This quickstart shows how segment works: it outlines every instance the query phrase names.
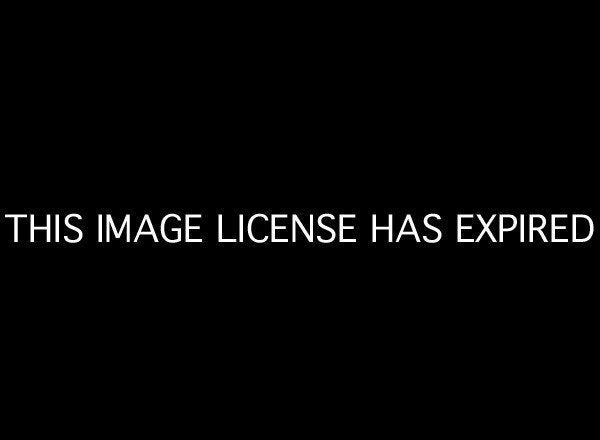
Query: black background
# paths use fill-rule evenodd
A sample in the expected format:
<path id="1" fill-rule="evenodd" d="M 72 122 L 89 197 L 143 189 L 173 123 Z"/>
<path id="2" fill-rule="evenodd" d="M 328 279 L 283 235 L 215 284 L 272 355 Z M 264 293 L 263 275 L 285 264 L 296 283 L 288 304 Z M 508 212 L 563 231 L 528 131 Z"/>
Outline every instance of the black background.
<path id="1" fill-rule="evenodd" d="M 211 11 L 153 15 L 120 13 L 100 20 L 99 12 L 63 22 L 29 12 L 7 34 L 3 63 L 3 109 L 2 212 L 42 213 L 151 212 L 201 213 L 209 218 L 219 212 L 355 212 L 361 214 L 361 244 L 318 247 L 271 246 L 259 248 L 178 247 L 14 246 L 3 240 L 3 324 L 11 413 L 22 416 L 37 408 L 53 426 L 82 420 L 88 426 L 108 427 L 114 421 L 133 420 L 135 426 L 174 430 L 187 421 L 203 426 L 207 419 L 226 429 L 273 428 L 281 422 L 288 433 L 328 420 L 331 430 L 401 428 L 407 419 L 427 430 L 473 428 L 481 421 L 488 430 L 511 429 L 515 422 L 532 421 L 531 427 L 573 428 L 573 413 L 582 421 L 588 412 L 585 398 L 593 392 L 593 342 L 597 335 L 594 275 L 597 241 L 586 245 L 518 246 L 461 246 L 455 243 L 453 219 L 457 213 L 585 213 L 597 219 L 593 154 L 597 94 L 591 30 L 580 17 L 549 20 L 539 15 L 451 11 L 310 14 L 237 10 L 218 15 Z M 373 213 L 440 213 L 447 222 L 444 241 L 438 246 L 371 247 L 365 221 Z"/>

